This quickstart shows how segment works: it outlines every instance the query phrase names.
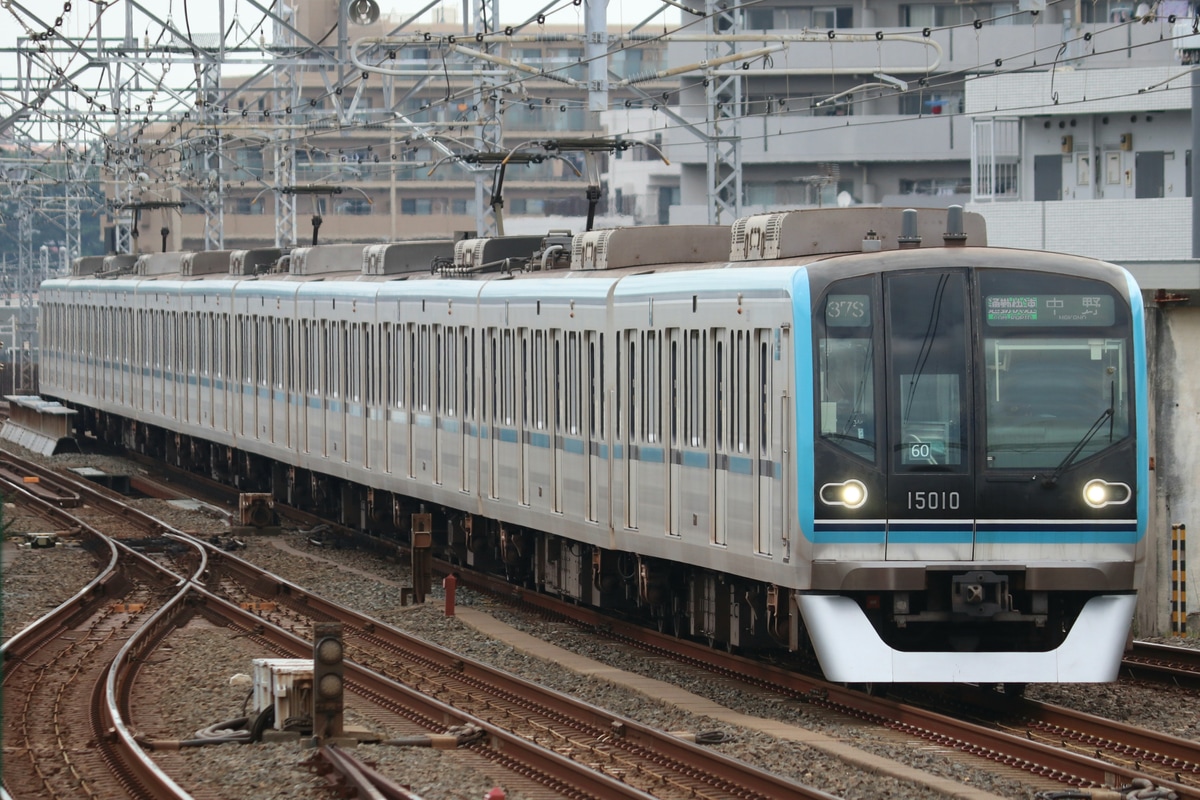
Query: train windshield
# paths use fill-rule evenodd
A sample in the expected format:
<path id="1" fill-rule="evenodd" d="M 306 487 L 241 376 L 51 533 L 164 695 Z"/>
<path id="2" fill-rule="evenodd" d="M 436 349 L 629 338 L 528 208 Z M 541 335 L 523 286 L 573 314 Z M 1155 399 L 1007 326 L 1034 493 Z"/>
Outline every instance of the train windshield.
<path id="1" fill-rule="evenodd" d="M 820 437 L 854 454 L 873 461 L 875 453 L 874 315 L 872 297 L 875 292 L 872 278 L 864 277 L 841 282 L 836 291 L 826 296 L 818 315 L 818 324 L 824 335 L 818 337 L 818 370 Z"/>
<path id="2" fill-rule="evenodd" d="M 894 472 L 963 472 L 967 469 L 968 435 L 970 428 L 968 350 L 970 338 L 967 320 L 966 274 L 960 271 L 889 275 L 886 280 L 890 384 L 894 436 L 892 450 Z"/>
<path id="3" fill-rule="evenodd" d="M 986 451 L 988 469 L 1056 469 L 1085 458 L 1130 435 L 1128 355 L 1129 316 L 1108 285 L 1086 279 L 1033 273 L 982 271 L 980 283 L 986 394 Z"/>

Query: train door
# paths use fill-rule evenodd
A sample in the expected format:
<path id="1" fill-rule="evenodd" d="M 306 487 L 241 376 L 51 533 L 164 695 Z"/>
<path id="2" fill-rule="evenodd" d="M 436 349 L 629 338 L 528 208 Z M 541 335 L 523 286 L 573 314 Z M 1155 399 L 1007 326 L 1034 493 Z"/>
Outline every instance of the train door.
<path id="1" fill-rule="evenodd" d="M 487 422 L 488 447 L 490 451 L 489 466 L 489 496 L 493 498 L 501 497 L 501 451 L 499 431 L 503 413 L 506 384 L 502 379 L 504 372 L 502 362 L 503 358 L 502 339 L 500 332 L 495 328 L 487 328 L 485 335 L 485 406 L 483 416 Z"/>
<path id="2" fill-rule="evenodd" d="M 148 412 L 153 409 L 153 386 L 152 371 L 154 360 L 154 325 L 153 312 L 148 308 L 139 308 L 139 312 L 141 333 L 137 383 L 138 397 L 138 409 L 144 412 Z"/>
<path id="3" fill-rule="evenodd" d="M 606 417 L 603 333 L 594 330 L 585 332 L 586 387 L 585 424 L 587 433 L 585 459 L 587 476 L 584 482 L 586 496 L 585 503 L 585 519 L 590 522 L 598 522 L 602 490 L 602 478 L 607 460 L 604 450 L 607 432 Z"/>
<path id="4" fill-rule="evenodd" d="M 271 368 L 275 374 L 271 381 L 271 442 L 291 450 L 294 444 L 292 440 L 292 383 L 292 375 L 295 370 L 295 343 L 292 337 L 292 320 L 278 317 L 275 320 L 275 353 L 282 354 L 272 361 Z"/>
<path id="5" fill-rule="evenodd" d="M 97 350 L 95 364 L 91 369 L 92 376 L 90 393 L 91 397 L 103 396 L 104 390 L 104 375 L 102 368 L 107 360 L 108 351 L 104 346 L 104 320 L 107 316 L 107 308 L 98 307 L 91 313 L 98 325 L 90 330 L 98 331 L 100 336 L 91 337 L 91 349 Z"/>
<path id="6" fill-rule="evenodd" d="M 140 305 L 142 298 L 138 297 L 134 300 L 140 304 L 131 310 L 136 332 L 136 340 L 131 359 L 130 386 L 131 398 L 135 409 L 145 409 L 149 402 L 147 376 L 150 355 L 148 348 L 150 329 L 149 311 Z M 86 363 L 82 358 L 77 365 L 76 375 L 82 380 Z M 80 347 L 75 348 L 75 352 L 84 355 L 83 342 L 79 341 Z"/>
<path id="7" fill-rule="evenodd" d="M 406 477 L 413 478 L 416 474 L 415 465 L 416 465 L 414 432 L 416 428 L 416 416 L 418 409 L 419 387 L 418 374 L 419 362 L 418 329 L 416 324 L 411 323 L 405 326 L 403 345 L 406 353 L 407 375 L 408 379 L 407 390 L 407 412 L 405 416 L 404 439 L 407 445 L 407 453 L 405 467 Z"/>
<path id="8" fill-rule="evenodd" d="M 736 541 L 744 542 L 755 537 L 755 507 L 757 496 L 757 444 L 754 440 L 755 421 L 758 398 L 754 380 L 755 368 L 751 330 L 730 330 L 729 335 L 729 364 L 727 404 L 728 410 L 728 423 L 726 433 L 726 534 L 734 537 Z"/>
<path id="9" fill-rule="evenodd" d="M 162 368 L 162 356 L 163 334 L 162 330 L 161 311 L 151 309 L 147 312 L 149 320 L 148 359 L 145 384 L 147 397 L 144 409 L 151 414 L 158 414 L 161 408 L 161 390 L 160 379 Z M 89 367 L 88 383 L 90 392 L 92 390 L 90 369 Z M 89 349 L 95 346 L 89 339 Z M 94 362 L 94 351 L 89 360 Z"/>
<path id="10" fill-rule="evenodd" d="M 591 460 L 588 451 L 588 434 L 585 417 L 587 412 L 583 394 L 584 381 L 583 346 L 583 334 L 577 331 L 564 331 L 563 335 L 563 368 L 564 380 L 559 395 L 562 406 L 562 428 L 558 442 L 555 447 L 555 510 L 559 512 L 569 511 L 573 516 L 588 518 L 591 510 L 590 491 Z M 565 476 L 574 476 L 569 481 Z"/>
<path id="11" fill-rule="evenodd" d="M 196 389 L 197 400 L 196 407 L 197 419 L 200 426 L 211 428 L 213 423 L 212 399 L 211 397 L 213 349 L 215 345 L 212 333 L 211 316 L 207 310 L 201 310 L 196 314 L 197 326 L 197 333 L 195 344 L 198 356 Z"/>
<path id="12" fill-rule="evenodd" d="M 686 365 L 686 332 L 677 328 L 665 332 L 667 352 L 665 370 L 667 413 L 667 433 L 664 445 L 665 467 L 664 476 L 667 486 L 663 496 L 668 508 L 666 512 L 666 531 L 668 535 L 677 536 L 681 535 L 680 518 L 685 506 L 685 473 L 684 456 L 686 445 L 684 429 L 686 421 Z"/>
<path id="13" fill-rule="evenodd" d="M 391 474 L 394 457 L 393 451 L 396 446 L 395 411 L 398 407 L 400 395 L 397 385 L 400 366 L 397 360 L 396 337 L 396 327 L 391 323 L 383 322 L 380 326 L 381 376 L 381 410 L 383 425 L 383 469 L 386 474 Z"/>
<path id="14" fill-rule="evenodd" d="M 889 424 L 891 442 L 887 503 L 887 560 L 970 560 L 973 556 L 974 516 L 969 437 L 973 390 L 968 368 L 971 337 L 967 319 L 967 282 L 965 272 L 896 273 L 884 276 Z"/>
<path id="15" fill-rule="evenodd" d="M 163 310 L 154 311 L 155 337 L 155 355 L 152 372 L 153 384 L 153 412 L 158 415 L 165 414 L 166 377 L 168 370 L 168 361 L 170 353 L 169 330 L 166 321 L 166 314 Z"/>
<path id="16" fill-rule="evenodd" d="M 247 389 L 246 376 L 250 370 L 249 352 L 250 340 L 248 321 L 245 315 L 235 314 L 233 318 L 234 326 L 232 333 L 233 339 L 233 362 L 231 366 L 230 383 L 232 395 L 232 412 L 231 428 L 237 435 L 243 437 L 247 435 L 246 417 L 248 409 L 245 397 Z"/>
<path id="17" fill-rule="evenodd" d="M 314 374 L 312 333 L 313 323 L 311 319 L 301 319 L 298 324 L 300 373 L 298 377 L 298 391 L 300 400 L 298 441 L 299 451 L 305 454 L 309 453 L 311 444 L 310 429 L 310 420 L 311 408 L 314 398 L 315 381 Z"/>
<path id="18" fill-rule="evenodd" d="M 337 380 L 335 390 L 338 402 L 333 410 L 333 416 L 335 421 L 334 442 L 334 452 L 342 463 L 349 461 L 349 439 L 351 431 L 351 412 L 354 399 L 351 378 L 357 353 L 357 348 L 354 342 L 351 322 L 339 321 L 335 326 L 334 359 Z"/>
<path id="19" fill-rule="evenodd" d="M 256 392 L 256 438 L 265 442 L 273 441 L 275 435 L 274 426 L 275 417 L 272 399 L 274 394 L 277 377 L 280 371 L 279 359 L 283 356 L 277 346 L 275 318 L 264 314 L 256 317 L 256 326 L 258 330 L 259 346 L 258 351 L 259 369 Z"/>
<path id="20" fill-rule="evenodd" d="M 324 335 L 322 345 L 324 383 L 323 421 L 321 427 L 324 437 L 322 455 L 326 458 L 332 458 L 338 454 L 338 440 L 341 426 L 337 424 L 338 416 L 342 410 L 341 373 L 342 352 L 339 348 L 339 322 L 330 320 L 322 326 Z"/>
<path id="21" fill-rule="evenodd" d="M 620 385 L 618 385 L 618 402 L 626 409 L 623 418 L 623 447 L 625 463 L 625 526 L 630 529 L 638 529 L 639 480 L 638 435 L 642 413 L 641 403 L 640 344 L 637 330 L 628 330 L 623 335 L 624 376 L 626 380 L 624 398 L 620 396 Z"/>
<path id="22" fill-rule="evenodd" d="M 436 368 L 435 373 L 436 393 L 435 414 L 433 427 L 434 481 L 437 485 L 442 485 L 444 480 L 443 470 L 448 450 L 456 436 L 446 429 L 453 425 L 457 407 L 456 394 L 458 364 L 457 359 L 457 339 L 454 329 L 439 326 L 436 331 Z"/>
<path id="23" fill-rule="evenodd" d="M 244 333 L 241 316 L 231 310 L 228 333 L 230 346 L 227 377 L 228 397 L 227 407 L 229 432 L 238 436 L 242 434 L 243 396 L 242 381 L 244 356 L 242 346 Z"/>
<path id="24" fill-rule="evenodd" d="M 209 317 L 211 331 L 210 348 L 210 414 L 211 426 L 218 431 L 226 431 L 227 421 L 227 412 L 225 368 L 225 339 L 227 328 L 225 315 L 213 312 Z"/>
<path id="25" fill-rule="evenodd" d="M 166 341 L 163 376 L 163 414 L 168 419 L 175 419 L 182 415 L 179 401 L 180 391 L 179 382 L 182 374 L 184 361 L 180 341 L 180 313 L 169 307 L 164 313 Z"/>
<path id="26" fill-rule="evenodd" d="M 546 490 L 550 495 L 548 502 L 551 511 L 558 513 L 563 512 L 563 449 L 569 429 L 569 422 L 566 418 L 570 412 L 570 383 L 572 379 L 566 355 L 566 332 L 552 329 L 547 335 L 550 352 L 550 364 L 547 369 L 548 377 L 546 388 L 548 395 L 546 406 L 546 430 L 550 436 L 546 453 L 546 463 L 549 474 Z"/>
<path id="27" fill-rule="evenodd" d="M 712 470 L 714 459 L 709 451 L 711 435 L 709 429 L 709 383 L 710 369 L 708 348 L 709 342 L 706 332 L 696 329 L 683 329 L 672 333 L 669 371 L 672 384 L 671 411 L 672 444 L 670 461 L 671 511 L 671 534 L 682 536 L 685 532 L 711 534 L 712 518 Z"/>
<path id="28" fill-rule="evenodd" d="M 181 308 L 177 315 L 180 329 L 178 351 L 183 358 L 177 372 L 176 386 L 177 390 L 177 404 L 180 419 L 190 425 L 196 422 L 195 406 L 196 400 L 194 388 L 197 384 L 197 342 L 195 315 L 189 309 Z M 190 301 L 181 297 L 181 304 Z"/>
<path id="29" fill-rule="evenodd" d="M 521 385 L 523 392 L 520 419 L 522 431 L 518 439 L 522 457 L 521 504 L 529 506 L 533 498 L 538 498 L 536 505 L 544 507 L 547 480 L 549 471 L 547 410 L 548 386 L 547 376 L 548 362 L 547 331 L 521 328 L 519 332 L 521 357 Z"/>
<path id="30" fill-rule="evenodd" d="M 433 474 L 429 464 L 435 458 L 433 429 L 436 421 L 433 384 L 436 379 L 432 365 L 433 349 L 438 343 L 430 324 L 415 325 L 414 337 L 415 397 L 412 409 L 413 423 L 410 428 L 410 439 L 412 475 L 422 481 L 430 481 Z M 436 334 L 439 340 L 441 333 L 439 329 Z"/>
<path id="31" fill-rule="evenodd" d="M 346 349 L 345 380 L 345 443 L 342 453 L 344 461 L 366 466 L 369 462 L 368 449 L 365 432 L 366 418 L 364 398 L 364 378 L 363 361 L 365 356 L 363 324 L 359 322 L 350 322 L 343 325 Z"/>
<path id="32" fill-rule="evenodd" d="M 712 354 L 712 391 L 711 402 L 712 434 L 710 452 L 712 488 L 709 511 L 712 522 L 712 544 L 726 546 L 728 533 L 726 516 L 728 483 L 728 423 L 729 333 L 723 329 L 714 329 L 709 332 L 710 349 Z"/>
<path id="33" fill-rule="evenodd" d="M 475 354 L 475 341 L 471 327 L 465 326 L 459 329 L 460 352 L 462 360 L 461 381 L 462 400 L 458 433 L 458 450 L 460 454 L 459 481 L 459 489 L 463 492 L 471 492 L 472 486 L 470 477 L 472 465 L 477 462 L 477 454 L 471 451 L 479 439 L 470 435 L 470 430 L 476 419 L 476 407 L 475 403 L 477 382 Z"/>
<path id="34" fill-rule="evenodd" d="M 755 471 L 758 486 L 755 527 L 757 537 L 755 552 L 761 555 L 773 555 L 777 530 L 782 534 L 788 522 L 782 513 L 781 503 L 786 490 L 780 480 L 783 460 L 783 451 L 780 433 L 787 400 L 777 401 L 776 392 L 787 385 L 786 376 L 787 363 L 783 338 L 786 332 L 779 328 L 755 330 L 754 350 L 757 363 L 756 374 L 756 405 L 755 442 L 758 456 Z"/>
<path id="35" fill-rule="evenodd" d="M 318 402 L 310 419 L 311 438 L 317 449 L 317 454 L 322 457 L 328 457 L 328 437 L 330 418 L 329 406 L 332 401 L 335 376 L 332 351 L 332 323 L 326 319 L 321 319 L 318 325 L 314 327 L 314 357 L 317 363 L 316 384 L 316 391 Z"/>
<path id="36" fill-rule="evenodd" d="M 363 411 L 361 428 L 363 437 L 364 465 L 367 470 L 377 470 L 384 459 L 378 451 L 383 442 L 382 431 L 377 427 L 380 423 L 379 407 L 379 384 L 381 372 L 378 361 L 379 357 L 376 328 L 372 323 L 361 325 L 363 340 L 363 349 L 361 375 L 363 387 Z"/>

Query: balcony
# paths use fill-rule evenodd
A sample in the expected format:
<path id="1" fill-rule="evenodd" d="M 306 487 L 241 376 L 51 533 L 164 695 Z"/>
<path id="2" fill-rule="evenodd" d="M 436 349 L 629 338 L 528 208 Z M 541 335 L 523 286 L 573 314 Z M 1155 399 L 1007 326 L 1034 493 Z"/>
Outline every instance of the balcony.
<path id="1" fill-rule="evenodd" d="M 781 163 L 928 161 L 969 160 L 971 154 L 970 119 L 962 114 L 915 116 L 891 114 L 835 117 L 784 115 L 751 118 L 741 121 L 742 165 Z M 708 164 L 707 146 L 685 130 L 676 128 L 666 135 L 672 162 L 684 164 Z M 702 120 L 695 120 L 698 127 L 703 128 Z"/>

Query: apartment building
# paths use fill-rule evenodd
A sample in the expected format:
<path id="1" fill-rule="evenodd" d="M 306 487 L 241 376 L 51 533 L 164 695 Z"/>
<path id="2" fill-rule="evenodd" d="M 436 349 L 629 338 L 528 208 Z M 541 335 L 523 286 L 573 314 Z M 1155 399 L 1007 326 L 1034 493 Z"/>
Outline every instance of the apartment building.
<path id="1" fill-rule="evenodd" d="M 919 207 L 969 203 L 989 216 L 1007 203 L 1187 198 L 1190 194 L 1190 102 L 1185 77 L 1174 83 L 1181 91 L 1138 92 L 1182 72 L 1172 38 L 1176 24 L 1190 13 L 1187 3 L 1168 0 L 1139 8 L 1127 0 L 1060 2 L 869 2 L 813 5 L 768 0 L 742 12 L 739 33 L 746 47 L 783 40 L 784 48 L 740 71 L 740 100 L 744 113 L 738 123 L 743 209 L 748 213 L 771 208 L 860 203 Z M 681 204 L 672 210 L 672 221 L 694 222 L 710 220 L 711 146 L 694 131 L 711 131 L 714 113 L 708 85 L 686 79 L 680 91 L 680 112 L 694 127 L 674 126 L 665 138 L 672 160 L 681 164 Z M 705 57 L 705 43 L 673 41 L 667 55 L 672 65 Z M 996 222 L 1028 216 L 1014 207 L 1007 212 L 996 211 Z"/>
<path id="2" fill-rule="evenodd" d="M 140 249 L 159 249 L 159 228 L 167 228 L 166 249 L 202 249 L 219 234 L 223 248 L 259 246 L 274 241 L 278 224 L 275 205 L 282 201 L 293 206 L 296 243 L 383 240 L 475 232 L 481 205 L 486 213 L 499 189 L 503 218 L 522 216 L 587 218 L 589 182 L 618 154 L 600 148 L 591 171 L 585 151 L 571 148 L 570 141 L 611 135 L 590 111 L 582 24 L 532 24 L 484 47 L 446 8 L 436 23 L 416 22 L 398 30 L 399 18 L 385 18 L 370 26 L 348 25 L 347 52 L 372 68 L 319 66 L 304 38 L 335 47 L 338 10 L 336 0 L 302 0 L 297 4 L 294 42 L 270 46 L 262 68 L 243 76 L 225 68 L 203 112 L 181 123 L 177 136 L 155 128 L 141 138 L 162 137 L 167 146 L 147 150 L 153 173 L 167 176 L 154 199 L 180 205 L 139 212 Z M 655 74 L 666 67 L 666 46 L 643 33 L 634 47 L 620 44 L 621 31 L 610 29 L 610 75 Z M 646 99 L 676 89 L 677 80 L 649 79 L 609 92 L 609 105 L 634 112 L 654 102 Z M 393 42 L 355 49 L 358 39 L 394 34 Z M 604 185 L 597 212 L 610 213 L 611 194 Z M 640 146 L 619 152 L 621 158 L 641 159 Z M 501 175 L 497 155 L 513 154 Z M 557 150 L 540 145 L 547 140 L 566 143 Z M 136 199 L 150 198 L 152 193 L 139 190 Z M 486 50 L 489 60 L 472 55 Z"/>

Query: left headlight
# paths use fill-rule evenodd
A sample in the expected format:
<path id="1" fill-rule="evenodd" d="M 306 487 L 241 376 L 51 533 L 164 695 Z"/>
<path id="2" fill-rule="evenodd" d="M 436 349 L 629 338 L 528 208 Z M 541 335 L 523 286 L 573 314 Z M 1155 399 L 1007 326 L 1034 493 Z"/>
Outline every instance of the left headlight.
<path id="1" fill-rule="evenodd" d="M 851 479 L 841 483 L 829 483 L 822 486 L 819 493 L 820 498 L 825 504 L 835 506 L 842 506 L 852 509 L 858 509 L 866 503 L 868 493 L 865 484 L 856 479 Z"/>

